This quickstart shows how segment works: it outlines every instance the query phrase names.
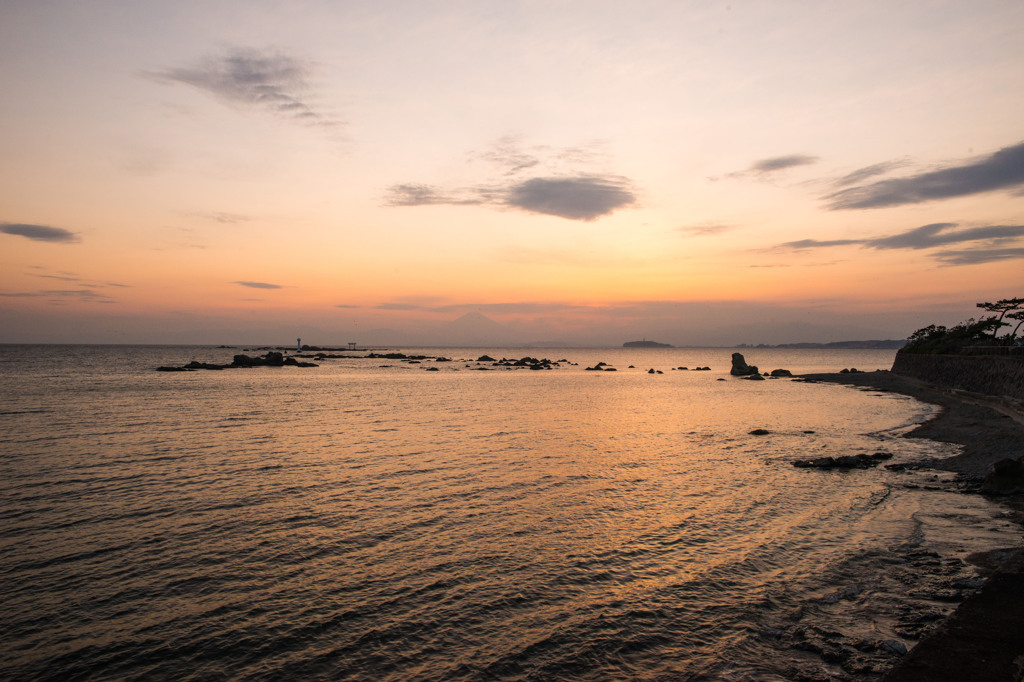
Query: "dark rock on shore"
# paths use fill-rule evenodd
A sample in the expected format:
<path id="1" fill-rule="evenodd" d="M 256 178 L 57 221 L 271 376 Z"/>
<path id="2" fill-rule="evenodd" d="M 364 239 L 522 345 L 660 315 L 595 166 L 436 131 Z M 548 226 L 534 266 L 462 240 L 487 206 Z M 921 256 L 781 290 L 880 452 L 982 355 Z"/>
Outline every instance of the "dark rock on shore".
<path id="1" fill-rule="evenodd" d="M 1014 458 L 1005 458 L 992 464 L 993 471 L 984 478 L 981 487 L 981 492 L 991 495 L 1005 495 L 1024 494 L 1024 457 Z"/>

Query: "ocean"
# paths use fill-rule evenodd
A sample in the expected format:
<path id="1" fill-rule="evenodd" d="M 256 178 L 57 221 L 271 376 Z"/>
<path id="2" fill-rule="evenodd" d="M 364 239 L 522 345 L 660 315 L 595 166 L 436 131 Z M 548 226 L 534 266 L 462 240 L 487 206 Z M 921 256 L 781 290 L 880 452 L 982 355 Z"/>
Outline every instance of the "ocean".
<path id="1" fill-rule="evenodd" d="M 907 397 L 782 378 L 756 382 L 730 378 L 728 349 L 400 349 L 426 360 L 323 359 L 316 368 L 280 367 L 165 373 L 154 368 L 193 361 L 225 363 L 244 348 L 2 345 L 0 355 L 0 673 L 2 679 L 349 679 L 353 680 L 616 679 L 874 679 L 979 580 L 964 558 L 971 552 L 1016 544 L 1019 531 L 987 500 L 950 491 L 949 474 L 876 468 L 843 472 L 795 468 L 790 461 L 825 455 L 889 452 L 892 464 L 955 452 L 954 446 L 900 437 L 936 409 Z M 888 369 L 895 351 L 742 349 L 750 364 L 797 373 Z M 543 357 L 567 361 L 546 372 L 476 362 L 485 353 L 495 358 Z M 587 371 L 601 361 L 618 371 Z"/>

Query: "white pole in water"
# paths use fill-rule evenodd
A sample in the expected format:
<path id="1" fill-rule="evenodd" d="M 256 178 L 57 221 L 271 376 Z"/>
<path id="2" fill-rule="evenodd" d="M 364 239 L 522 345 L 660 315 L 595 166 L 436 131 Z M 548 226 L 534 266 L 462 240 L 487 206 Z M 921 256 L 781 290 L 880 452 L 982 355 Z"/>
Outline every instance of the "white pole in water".
<path id="1" fill-rule="evenodd" d="M 301 352 L 301 338 L 297 338 L 297 352 Z"/>

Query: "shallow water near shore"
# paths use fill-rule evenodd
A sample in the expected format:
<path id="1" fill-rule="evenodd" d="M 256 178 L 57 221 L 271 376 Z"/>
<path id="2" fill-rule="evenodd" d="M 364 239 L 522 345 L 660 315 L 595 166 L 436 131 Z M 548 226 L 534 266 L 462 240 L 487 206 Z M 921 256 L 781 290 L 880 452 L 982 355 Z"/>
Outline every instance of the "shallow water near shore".
<path id="1" fill-rule="evenodd" d="M 728 377 L 730 351 L 718 349 L 404 349 L 453 361 L 327 359 L 317 368 L 261 368 L 164 374 L 153 368 L 196 360 L 224 363 L 241 350 L 185 347 L 0 346 L 0 633 L 5 643 L 0 672 L 7 679 L 71 678 L 590 679 L 624 678 L 741 679 L 829 675 L 871 680 L 899 654 L 883 642 L 913 644 L 917 629 L 954 607 L 958 591 L 969 590 L 976 573 L 961 561 L 968 553 L 1016 543 L 1020 532 L 983 498 L 914 488 L 951 478 L 931 472 L 821 471 L 793 468 L 790 460 L 826 455 L 891 452 L 894 464 L 952 450 L 950 446 L 899 437 L 934 408 L 902 396 L 783 379 L 752 382 Z M 803 372 L 888 368 L 894 352 L 746 350 L 748 363 Z M 479 367 L 479 354 L 571 360 L 551 371 Z M 587 372 L 601 360 L 617 372 Z"/>

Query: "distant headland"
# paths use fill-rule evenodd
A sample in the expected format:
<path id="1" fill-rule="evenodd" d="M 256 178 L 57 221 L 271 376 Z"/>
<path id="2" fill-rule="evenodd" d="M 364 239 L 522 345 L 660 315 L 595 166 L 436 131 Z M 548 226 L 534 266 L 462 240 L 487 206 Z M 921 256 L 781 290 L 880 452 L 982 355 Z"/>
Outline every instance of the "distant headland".
<path id="1" fill-rule="evenodd" d="M 661 343 L 644 339 L 640 341 L 631 341 L 623 344 L 623 348 L 672 348 L 672 344 Z"/>

